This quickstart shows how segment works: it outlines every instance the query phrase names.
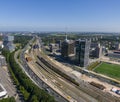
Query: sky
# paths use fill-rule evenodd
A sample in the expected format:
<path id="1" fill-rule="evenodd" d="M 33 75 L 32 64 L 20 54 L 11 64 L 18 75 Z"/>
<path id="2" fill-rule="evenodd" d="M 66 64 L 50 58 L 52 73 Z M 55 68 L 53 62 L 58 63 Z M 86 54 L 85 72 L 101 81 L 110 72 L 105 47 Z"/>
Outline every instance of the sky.
<path id="1" fill-rule="evenodd" d="M 120 32 L 120 0 L 0 0 L 0 31 L 70 31 L 99 32 Z"/>

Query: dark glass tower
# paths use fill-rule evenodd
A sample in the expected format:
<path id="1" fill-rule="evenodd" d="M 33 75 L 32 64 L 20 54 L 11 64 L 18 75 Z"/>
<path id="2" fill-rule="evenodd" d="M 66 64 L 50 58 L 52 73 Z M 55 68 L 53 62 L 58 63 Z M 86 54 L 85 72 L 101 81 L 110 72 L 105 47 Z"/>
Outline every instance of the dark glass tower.
<path id="1" fill-rule="evenodd" d="M 88 66 L 89 62 L 89 53 L 90 45 L 91 41 L 86 39 L 82 40 L 80 39 L 76 41 L 76 61 L 78 65 L 79 63 L 80 67 L 84 67 Z"/>

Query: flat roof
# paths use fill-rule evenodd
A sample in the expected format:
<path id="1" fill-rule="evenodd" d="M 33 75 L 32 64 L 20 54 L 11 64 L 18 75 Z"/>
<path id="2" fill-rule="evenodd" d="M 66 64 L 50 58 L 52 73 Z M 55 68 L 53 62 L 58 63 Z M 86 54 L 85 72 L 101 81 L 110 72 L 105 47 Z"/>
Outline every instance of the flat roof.
<path id="1" fill-rule="evenodd" d="M 6 58 L 2 55 L 0 55 L 0 58 Z"/>
<path id="2" fill-rule="evenodd" d="M 0 84 L 0 97 L 2 97 L 6 95 L 7 93 L 6 89 L 1 85 L 3 84 Z"/>
<path id="3" fill-rule="evenodd" d="M 4 90 L 1 84 L 0 85 L 0 92 L 4 91 Z"/>

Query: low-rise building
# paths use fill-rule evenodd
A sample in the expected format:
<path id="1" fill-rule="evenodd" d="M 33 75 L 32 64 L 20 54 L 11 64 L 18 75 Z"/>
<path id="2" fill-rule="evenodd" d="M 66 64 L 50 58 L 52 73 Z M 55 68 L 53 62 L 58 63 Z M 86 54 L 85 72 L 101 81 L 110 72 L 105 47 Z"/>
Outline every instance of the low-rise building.
<path id="1" fill-rule="evenodd" d="M 6 89 L 2 86 L 4 85 L 0 84 L 0 99 L 5 98 L 7 98 L 8 94 L 7 96 L 7 92 Z"/>
<path id="2" fill-rule="evenodd" d="M 108 57 L 118 59 L 120 59 L 120 53 L 116 53 L 112 52 L 110 53 L 108 53 Z"/>
<path id="3" fill-rule="evenodd" d="M 51 43 L 49 46 L 50 50 L 50 52 L 57 52 L 55 51 L 59 50 L 59 44 L 55 44 Z"/>
<path id="4" fill-rule="evenodd" d="M 0 66 L 5 66 L 6 65 L 6 61 L 4 56 L 0 55 Z"/>

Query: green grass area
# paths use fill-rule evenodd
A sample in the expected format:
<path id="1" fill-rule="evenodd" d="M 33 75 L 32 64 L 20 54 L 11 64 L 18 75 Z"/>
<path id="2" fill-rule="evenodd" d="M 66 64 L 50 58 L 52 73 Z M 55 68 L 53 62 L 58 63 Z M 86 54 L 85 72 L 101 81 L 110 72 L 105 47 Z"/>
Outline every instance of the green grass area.
<path id="1" fill-rule="evenodd" d="M 95 72 L 103 74 L 110 77 L 114 78 L 118 80 L 120 80 L 120 65 L 107 63 L 104 62 L 96 68 L 94 70 Z"/>

